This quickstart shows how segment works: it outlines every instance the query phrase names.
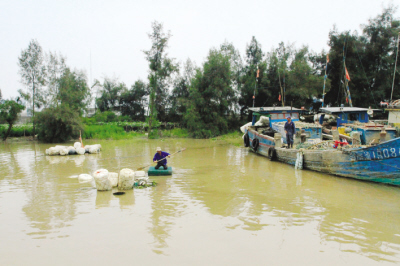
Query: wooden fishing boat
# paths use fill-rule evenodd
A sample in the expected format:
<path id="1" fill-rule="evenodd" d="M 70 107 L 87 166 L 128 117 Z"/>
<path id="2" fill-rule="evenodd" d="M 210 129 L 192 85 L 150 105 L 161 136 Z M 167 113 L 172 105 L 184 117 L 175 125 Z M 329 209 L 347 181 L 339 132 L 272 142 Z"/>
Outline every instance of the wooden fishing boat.
<path id="1" fill-rule="evenodd" d="M 289 114 L 293 117 L 298 117 L 298 109 L 287 107 L 272 107 L 268 108 L 250 108 L 253 112 L 253 120 L 252 124 L 244 128 L 244 145 L 256 153 L 264 156 L 272 160 L 280 161 L 292 165 L 298 165 L 300 159 L 302 168 L 360 180 L 376 182 L 400 186 L 400 138 L 384 141 L 375 145 L 348 145 L 341 147 L 333 148 L 334 141 L 323 141 L 317 138 L 311 138 L 322 134 L 321 127 L 314 127 L 309 125 L 308 132 L 311 127 L 315 134 L 296 134 L 294 141 L 294 147 L 300 147 L 300 148 L 286 149 L 284 144 L 286 138 L 277 131 L 273 136 L 263 134 L 265 125 L 255 126 L 255 121 L 258 115 L 262 115 L 269 116 L 269 127 L 277 128 L 275 117 L 281 119 Z M 301 148 L 301 138 L 303 139 L 303 143 L 312 144 L 309 147 Z M 302 128 L 298 128 L 296 124 L 296 132 L 302 132 Z M 276 117 L 272 114 L 278 114 Z"/>

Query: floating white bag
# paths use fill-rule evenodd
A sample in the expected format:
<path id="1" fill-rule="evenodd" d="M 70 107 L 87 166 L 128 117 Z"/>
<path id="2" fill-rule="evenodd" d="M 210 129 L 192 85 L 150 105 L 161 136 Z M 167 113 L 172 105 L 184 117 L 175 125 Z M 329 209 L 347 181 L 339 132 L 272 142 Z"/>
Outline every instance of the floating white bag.
<path id="1" fill-rule="evenodd" d="M 135 173 L 133 170 L 125 168 L 121 170 L 119 176 L 118 187 L 121 189 L 131 189 L 133 188 Z"/>
<path id="2" fill-rule="evenodd" d="M 84 155 L 85 153 L 85 149 L 83 148 L 80 148 L 76 149 L 76 152 L 80 155 Z"/>
<path id="3" fill-rule="evenodd" d="M 99 144 L 95 144 L 93 145 L 89 145 L 85 146 L 85 148 L 88 152 L 92 154 L 95 153 L 99 153 L 101 149 L 101 145 Z"/>
<path id="4" fill-rule="evenodd" d="M 99 148 L 95 145 L 91 145 L 93 146 L 89 147 L 89 153 L 92 154 L 99 153 L 100 152 Z"/>
<path id="5" fill-rule="evenodd" d="M 59 153 L 60 153 L 58 148 L 54 147 L 52 147 L 48 149 L 49 151 L 49 155 L 53 156 L 54 155 L 59 155 Z"/>
<path id="6" fill-rule="evenodd" d="M 145 171 L 137 171 L 136 170 L 135 175 L 136 178 L 145 177 Z"/>
<path id="7" fill-rule="evenodd" d="M 75 150 L 76 149 L 81 148 L 81 143 L 79 142 L 75 142 L 74 145 Z"/>
<path id="8" fill-rule="evenodd" d="M 87 174 L 82 174 L 78 176 L 78 180 L 81 182 L 87 182 L 92 180 L 93 178 L 91 175 Z"/>
<path id="9" fill-rule="evenodd" d="M 68 155 L 69 151 L 67 148 L 62 149 L 60 151 L 60 155 L 63 156 Z"/>
<path id="10" fill-rule="evenodd" d="M 111 190 L 112 188 L 110 181 L 108 178 L 108 170 L 104 169 L 99 169 L 93 173 L 93 175 L 96 185 L 96 187 L 98 191 L 102 191 Z"/>
<path id="11" fill-rule="evenodd" d="M 119 178 L 118 177 L 118 173 L 113 172 L 109 172 L 108 178 L 110 181 L 112 187 L 116 187 L 118 186 L 118 182 Z"/>

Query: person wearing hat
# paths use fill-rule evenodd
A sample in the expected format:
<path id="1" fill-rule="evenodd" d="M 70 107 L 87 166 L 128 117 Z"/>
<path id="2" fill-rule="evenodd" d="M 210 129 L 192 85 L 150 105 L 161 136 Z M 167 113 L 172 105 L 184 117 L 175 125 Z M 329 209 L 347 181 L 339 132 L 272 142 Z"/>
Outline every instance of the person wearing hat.
<path id="1" fill-rule="evenodd" d="M 295 126 L 290 116 L 287 116 L 287 122 L 285 123 L 284 128 L 286 135 L 287 144 L 287 148 L 293 148 L 293 137 L 295 133 Z"/>
<path id="2" fill-rule="evenodd" d="M 170 154 L 166 152 L 162 151 L 160 147 L 157 147 L 156 154 L 154 155 L 153 162 L 157 163 L 157 166 L 156 164 L 155 169 L 159 169 L 160 166 L 163 166 L 165 170 L 168 168 L 167 165 L 167 159 L 165 159 L 163 158 L 170 157 Z"/>

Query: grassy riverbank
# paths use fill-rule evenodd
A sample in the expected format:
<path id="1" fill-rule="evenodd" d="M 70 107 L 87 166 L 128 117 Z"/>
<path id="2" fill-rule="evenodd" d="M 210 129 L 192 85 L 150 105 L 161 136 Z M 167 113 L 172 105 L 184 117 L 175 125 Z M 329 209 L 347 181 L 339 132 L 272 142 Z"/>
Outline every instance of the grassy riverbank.
<path id="1" fill-rule="evenodd" d="M 136 138 L 147 138 L 148 136 L 144 130 L 136 130 L 126 131 L 126 124 L 119 125 L 115 123 L 106 123 L 102 124 L 85 124 L 82 133 L 82 139 L 107 140 L 116 140 Z M 27 139 L 23 137 L 29 137 L 29 140 L 32 140 L 32 124 L 21 124 L 19 125 L 14 125 L 9 136 L 9 141 L 21 141 Z M 155 138 L 189 138 L 189 134 L 186 129 L 178 128 L 173 128 L 171 129 L 157 130 Z M 241 146 L 243 142 L 241 132 L 237 131 L 209 139 L 212 141 L 223 141 L 236 146 Z M 4 135 L 8 128 L 8 125 L 1 124 L 0 127 L 0 138 Z"/>
<path id="2" fill-rule="evenodd" d="M 31 124 L 16 124 L 18 125 L 13 125 L 13 126 L 10 132 L 9 137 L 17 137 L 32 136 L 33 134 L 33 125 Z M 6 133 L 8 129 L 8 124 L 0 124 L 0 137 L 3 138 Z"/>

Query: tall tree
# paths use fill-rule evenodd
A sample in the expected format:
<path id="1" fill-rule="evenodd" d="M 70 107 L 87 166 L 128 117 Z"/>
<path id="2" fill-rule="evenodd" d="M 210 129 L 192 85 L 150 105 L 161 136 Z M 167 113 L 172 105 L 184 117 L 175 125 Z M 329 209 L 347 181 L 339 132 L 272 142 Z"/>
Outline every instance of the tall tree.
<path id="1" fill-rule="evenodd" d="M 170 98 L 170 108 L 168 112 L 169 121 L 174 122 L 181 122 L 184 114 L 186 113 L 187 104 L 187 100 L 189 95 L 189 89 L 192 83 L 192 79 L 193 79 L 196 73 L 196 67 L 194 63 L 188 58 L 183 67 L 183 71 L 182 75 L 178 75 L 175 79 L 173 83 L 173 89 Z"/>
<path id="2" fill-rule="evenodd" d="M 352 33 L 348 32 L 340 32 L 334 27 L 329 34 L 330 58 L 330 64 L 331 90 L 327 93 L 326 97 L 330 103 L 336 105 L 347 104 L 346 98 L 345 75 L 345 65 L 351 79 L 348 84 L 353 104 L 353 106 L 359 106 L 366 107 L 371 106 L 378 107 L 378 103 L 383 100 L 390 100 L 395 59 L 397 37 L 400 29 L 400 23 L 399 19 L 394 17 L 395 11 L 395 7 L 384 8 L 382 13 L 376 17 L 369 20 L 368 24 L 362 26 L 363 31 L 361 36 L 356 32 Z M 394 99 L 400 98 L 400 91 L 394 91 Z M 395 87 L 400 85 L 399 79 Z"/>
<path id="3" fill-rule="evenodd" d="M 266 64 L 264 60 L 264 54 L 262 50 L 261 44 L 257 41 L 255 37 L 253 36 L 250 43 L 247 45 L 245 59 L 245 64 L 243 70 L 243 74 L 241 78 L 241 82 L 239 104 L 241 108 L 240 114 L 241 113 L 242 120 L 248 112 L 247 111 L 248 107 L 253 107 L 253 96 L 255 96 L 256 106 L 262 106 L 262 104 L 266 99 L 266 93 L 268 93 L 266 90 L 262 89 L 262 79 L 266 77 L 264 77 L 264 73 L 266 68 Z M 260 76 L 257 79 L 257 70 Z"/>
<path id="4" fill-rule="evenodd" d="M 39 43 L 35 40 L 31 40 L 27 49 L 22 50 L 21 55 L 18 62 L 20 69 L 21 80 L 24 85 L 26 85 L 28 93 L 21 90 L 20 91 L 21 96 L 29 102 L 31 103 L 32 109 L 32 115 L 34 119 L 35 113 L 35 106 L 39 108 L 45 103 L 45 98 L 43 92 L 41 88 L 45 83 L 46 73 L 44 63 L 43 64 L 44 59 L 43 55 L 42 48 Z M 35 120 L 33 120 L 33 135 L 35 135 Z"/>
<path id="5" fill-rule="evenodd" d="M 289 71 L 287 77 L 287 103 L 294 102 L 298 105 L 311 105 L 313 97 L 316 97 L 322 93 L 323 80 L 323 76 L 319 75 L 312 67 L 309 57 L 308 46 L 304 46 L 298 50 L 294 50 L 294 57 L 290 64 Z"/>
<path id="6" fill-rule="evenodd" d="M 156 21 L 152 23 L 152 32 L 148 34 L 149 37 L 152 42 L 152 46 L 150 50 L 144 52 L 149 63 L 150 72 L 148 77 L 149 79 L 150 94 L 149 107 L 149 135 L 151 135 L 151 128 L 158 118 L 164 122 L 167 114 L 166 109 L 168 105 L 168 89 L 171 81 L 170 78 L 173 73 L 177 72 L 178 66 L 174 61 L 174 59 L 168 58 L 166 51 L 171 34 L 163 32 L 163 25 Z"/>
<path id="7" fill-rule="evenodd" d="M 138 80 L 132 86 L 130 90 L 126 90 L 121 93 L 120 100 L 120 109 L 122 115 L 130 116 L 134 121 L 145 121 L 145 107 L 148 103 L 147 101 L 147 97 L 149 93 L 147 84 L 140 80 Z"/>
<path id="8" fill-rule="evenodd" d="M 380 14 L 374 18 L 369 19 L 369 23 L 365 25 L 362 25 L 363 31 L 363 35 L 361 39 L 365 44 L 365 56 L 362 58 L 365 71 L 368 75 L 368 79 L 371 87 L 374 91 L 379 91 L 373 96 L 381 100 L 390 100 L 396 54 L 398 36 L 400 31 L 400 19 L 393 16 L 397 11 L 395 7 L 389 6 L 388 8 L 384 8 L 381 14 Z M 396 90 L 394 93 L 395 99 L 400 98 L 400 91 Z M 399 79 L 397 79 L 397 88 L 399 87 Z"/>
<path id="9" fill-rule="evenodd" d="M 207 138 L 225 133 L 229 130 L 229 118 L 233 111 L 236 100 L 235 93 L 231 86 L 231 75 L 230 58 L 217 49 L 211 49 L 202 70 L 198 69 L 190 90 L 189 101 L 187 111 L 184 117 L 185 122 L 189 131 L 194 137 Z"/>
<path id="10" fill-rule="evenodd" d="M 59 86 L 59 80 L 67 69 L 66 62 L 66 58 L 59 53 L 55 52 L 50 52 L 46 54 L 47 74 L 47 99 L 46 101 L 48 105 L 56 105 L 58 104 L 57 100 L 59 91 L 58 84 Z"/>
<path id="11" fill-rule="evenodd" d="M 81 115 L 86 109 L 90 102 L 90 89 L 87 84 L 86 75 L 81 71 L 72 71 L 68 68 L 66 68 L 63 75 L 58 79 L 58 88 L 57 101 L 62 105 L 67 105 L 77 112 Z"/>
<path id="12" fill-rule="evenodd" d="M 117 80 L 113 79 L 105 78 L 105 79 L 102 85 L 101 92 L 100 90 L 101 95 L 100 97 L 96 99 L 96 103 L 101 112 L 113 110 L 114 108 L 119 107 L 119 100 L 122 92 L 127 90 L 126 85 L 122 82 L 118 82 Z"/>

